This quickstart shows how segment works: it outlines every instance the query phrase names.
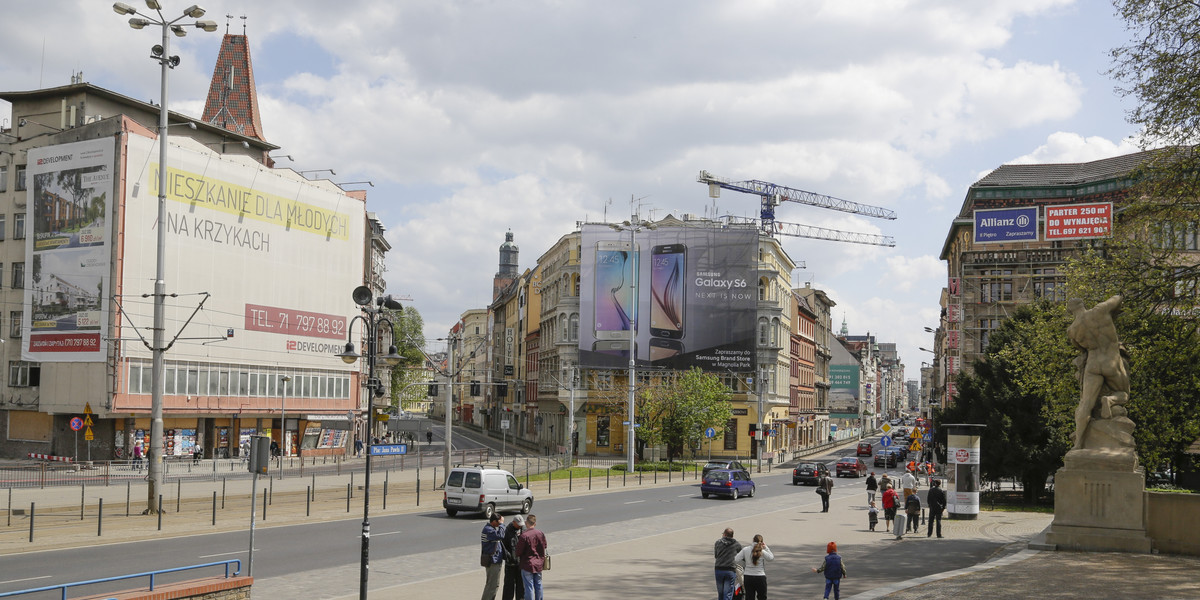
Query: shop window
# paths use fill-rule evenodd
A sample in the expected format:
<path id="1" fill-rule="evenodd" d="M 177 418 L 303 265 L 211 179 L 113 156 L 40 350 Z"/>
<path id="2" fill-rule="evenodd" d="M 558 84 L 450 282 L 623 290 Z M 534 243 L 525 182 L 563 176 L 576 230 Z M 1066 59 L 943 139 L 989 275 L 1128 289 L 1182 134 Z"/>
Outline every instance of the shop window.
<path id="1" fill-rule="evenodd" d="M 724 450 L 737 450 L 737 419 L 729 419 L 726 424 L 724 434 Z"/>
<path id="2" fill-rule="evenodd" d="M 599 447 L 608 447 L 610 444 L 610 416 L 597 416 L 596 421 L 596 445 Z"/>

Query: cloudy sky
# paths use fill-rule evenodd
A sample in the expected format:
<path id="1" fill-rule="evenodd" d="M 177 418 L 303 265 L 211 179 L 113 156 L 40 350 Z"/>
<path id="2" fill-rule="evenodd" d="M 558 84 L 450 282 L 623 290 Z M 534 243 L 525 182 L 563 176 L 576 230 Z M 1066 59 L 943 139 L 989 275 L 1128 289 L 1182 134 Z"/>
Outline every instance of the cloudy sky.
<path id="1" fill-rule="evenodd" d="M 726 191 L 714 202 L 696 178 L 700 169 L 735 180 L 758 179 L 894 210 L 899 219 L 888 222 L 797 205 L 780 206 L 777 220 L 895 237 L 896 248 L 784 238 L 787 253 L 808 266 L 792 276 L 797 287 L 810 283 L 836 299 L 835 326 L 898 344 L 910 379 L 916 379 L 932 338 L 922 328 L 936 324 L 947 269 L 937 256 L 970 184 L 1001 164 L 1017 162 L 1081 162 L 1135 151 L 1124 115 L 1129 106 L 1106 76 L 1109 50 L 1130 38 L 1105 0 L 942 0 L 546 1 L 424 0 L 385 2 L 292 0 L 268 2 L 206 2 L 209 18 L 248 34 L 266 137 L 296 159 L 284 167 L 336 170 L 338 182 L 370 180 L 368 208 L 380 216 L 392 245 L 387 276 L 390 293 L 408 295 L 426 319 L 428 338 L 441 338 L 463 310 L 487 306 L 504 231 L 513 230 L 524 270 L 578 221 L 627 220 L 634 197 L 644 219 L 681 213 L 756 216 L 758 198 Z M 147 57 L 158 31 L 134 31 L 103 0 L 8 3 L 4 16 L 13 26 L 0 39 L 0 88 L 11 91 L 66 85 L 75 71 L 87 81 L 138 99 L 159 100 L 159 67 Z M 222 36 L 198 31 L 172 43 L 184 62 L 171 73 L 170 107 L 198 118 Z M 190 2 L 163 0 L 168 13 L 179 14 Z"/>

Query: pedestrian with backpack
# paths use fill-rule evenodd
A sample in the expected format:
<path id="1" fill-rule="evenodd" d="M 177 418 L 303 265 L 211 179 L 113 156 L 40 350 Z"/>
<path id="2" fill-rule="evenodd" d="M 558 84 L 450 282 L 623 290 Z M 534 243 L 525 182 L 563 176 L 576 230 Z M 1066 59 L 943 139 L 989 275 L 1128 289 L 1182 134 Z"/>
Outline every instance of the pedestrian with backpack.
<path id="1" fill-rule="evenodd" d="M 834 600 L 840 600 L 840 580 L 846 576 L 846 570 L 845 565 L 841 556 L 837 554 L 837 543 L 832 541 L 827 544 L 827 554 L 821 566 L 811 570 L 815 573 L 824 573 L 826 581 L 823 599 L 828 600 L 831 588 L 834 593 Z"/>

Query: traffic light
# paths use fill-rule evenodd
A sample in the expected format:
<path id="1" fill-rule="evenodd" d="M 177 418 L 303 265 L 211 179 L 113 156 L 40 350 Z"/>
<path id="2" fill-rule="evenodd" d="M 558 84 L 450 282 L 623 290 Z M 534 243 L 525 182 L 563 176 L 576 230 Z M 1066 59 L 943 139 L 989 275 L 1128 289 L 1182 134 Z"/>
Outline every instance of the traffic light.
<path id="1" fill-rule="evenodd" d="M 508 382 L 502 382 L 497 385 L 497 391 L 498 397 L 502 398 L 506 398 L 508 394 Z"/>
<path id="2" fill-rule="evenodd" d="M 749 423 L 749 436 L 753 438 L 753 437 L 757 437 L 756 434 L 758 427 L 757 423 Z"/>
<path id="3" fill-rule="evenodd" d="M 431 397 L 436 397 L 438 394 L 438 387 L 436 383 L 432 382 L 428 384 L 428 388 L 427 395 Z"/>
<path id="4" fill-rule="evenodd" d="M 470 396 L 476 397 L 480 396 L 481 391 L 481 387 L 479 382 L 473 380 L 470 384 Z"/>

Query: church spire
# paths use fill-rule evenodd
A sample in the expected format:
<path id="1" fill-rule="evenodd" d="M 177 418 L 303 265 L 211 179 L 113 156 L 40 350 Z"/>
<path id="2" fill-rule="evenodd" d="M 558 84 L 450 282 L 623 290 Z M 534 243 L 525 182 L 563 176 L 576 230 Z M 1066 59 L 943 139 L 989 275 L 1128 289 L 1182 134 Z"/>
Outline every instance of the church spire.
<path id="1" fill-rule="evenodd" d="M 239 134 L 265 141 L 263 134 L 247 36 L 226 33 L 223 38 L 204 108 L 202 120 Z"/>

